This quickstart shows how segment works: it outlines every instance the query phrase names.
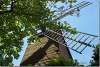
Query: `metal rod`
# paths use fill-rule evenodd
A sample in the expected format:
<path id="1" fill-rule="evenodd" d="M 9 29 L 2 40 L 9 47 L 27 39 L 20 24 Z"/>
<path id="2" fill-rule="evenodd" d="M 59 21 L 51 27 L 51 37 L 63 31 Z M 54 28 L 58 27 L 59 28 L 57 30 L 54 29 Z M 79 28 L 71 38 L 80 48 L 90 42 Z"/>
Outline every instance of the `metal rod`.
<path id="1" fill-rule="evenodd" d="M 86 38 L 85 39 L 83 42 L 86 42 L 86 40 L 89 40 L 87 39 L 91 37 L 89 36 Z"/>
<path id="2" fill-rule="evenodd" d="M 79 53 L 80 54 L 81 54 L 83 53 L 72 48 L 69 48 Z"/>
<path id="3" fill-rule="evenodd" d="M 87 43 L 89 44 L 96 38 L 94 37 L 93 36 L 92 40 L 91 40 Z"/>
<path id="4" fill-rule="evenodd" d="M 78 32 L 80 33 L 89 35 L 94 37 L 98 37 L 98 36 L 86 33 L 82 32 Z"/>
<path id="5" fill-rule="evenodd" d="M 78 40 L 80 41 L 85 35 L 84 35 Z M 73 48 L 78 42 L 77 42 L 71 47 Z M 74 41 L 74 40 L 73 39 L 73 41 Z"/>
<path id="6" fill-rule="evenodd" d="M 57 39 L 59 41 L 61 40 L 59 40 L 61 36 L 58 36 Z"/>
<path id="7" fill-rule="evenodd" d="M 82 34 L 80 34 L 74 39 L 76 39 Z M 69 45 L 73 43 L 74 41 L 73 39 L 72 41 Z"/>
<path id="8" fill-rule="evenodd" d="M 68 41 L 66 41 L 66 43 L 71 40 L 68 39 Z M 71 39 L 73 36 L 72 34 Z"/>
<path id="9" fill-rule="evenodd" d="M 80 46 L 79 45 L 76 49 L 79 49 L 79 47 L 83 46 L 82 45 L 82 44 L 81 42 Z M 91 36 L 89 36 L 82 42 L 84 42 Z"/>
<path id="10" fill-rule="evenodd" d="M 58 35 L 52 34 L 56 36 L 52 37 L 57 40 Z"/>
<path id="11" fill-rule="evenodd" d="M 81 43 L 76 49 L 77 51 L 79 48 L 80 47 L 83 45 Z"/>
<path id="12" fill-rule="evenodd" d="M 87 45 L 80 51 L 81 53 L 87 46 Z"/>

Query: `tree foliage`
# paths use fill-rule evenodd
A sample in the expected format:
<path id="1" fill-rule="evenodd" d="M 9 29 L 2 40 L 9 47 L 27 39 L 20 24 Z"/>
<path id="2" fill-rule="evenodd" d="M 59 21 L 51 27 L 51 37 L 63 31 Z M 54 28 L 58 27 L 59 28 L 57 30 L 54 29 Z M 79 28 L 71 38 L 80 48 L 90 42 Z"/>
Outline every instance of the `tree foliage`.
<path id="1" fill-rule="evenodd" d="M 35 31 L 39 28 L 43 28 L 44 26 L 44 28 L 55 29 L 63 29 L 68 31 L 72 33 L 75 33 L 76 31 L 75 29 L 71 27 L 67 22 L 63 23 L 55 21 L 51 21 L 52 16 L 53 18 L 54 12 L 50 10 L 47 6 L 48 3 L 50 2 L 57 3 L 58 1 L 65 2 L 67 1 L 65 0 L 0 0 L 0 64 L 1 66 L 12 65 L 12 61 L 14 57 L 16 60 L 19 56 L 19 52 L 21 51 L 22 44 L 23 46 L 23 41 L 22 41 L 24 37 L 29 36 L 33 37 L 35 40 L 38 36 L 37 35 L 37 31 Z"/>
<path id="2" fill-rule="evenodd" d="M 100 45 L 97 45 L 94 51 L 92 52 L 94 52 L 92 58 L 93 60 L 90 61 L 92 67 L 93 66 L 99 66 L 99 49 Z"/>
<path id="3" fill-rule="evenodd" d="M 54 59 L 52 59 L 49 61 L 48 62 L 47 66 L 78 66 L 80 64 L 76 61 L 78 60 L 67 59 L 66 61 L 63 57 L 58 57 Z"/>

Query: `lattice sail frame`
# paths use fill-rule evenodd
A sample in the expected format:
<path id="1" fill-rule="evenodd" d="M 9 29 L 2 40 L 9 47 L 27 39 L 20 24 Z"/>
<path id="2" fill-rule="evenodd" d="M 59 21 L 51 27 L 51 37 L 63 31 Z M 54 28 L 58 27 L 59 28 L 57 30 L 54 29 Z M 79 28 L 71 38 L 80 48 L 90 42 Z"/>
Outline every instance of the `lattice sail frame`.
<path id="1" fill-rule="evenodd" d="M 54 18 L 52 21 L 55 21 L 59 20 L 68 15 L 71 15 L 77 12 L 78 12 L 83 8 L 88 6 L 92 4 L 92 3 L 84 1 L 80 2 L 81 3 L 74 5 L 76 6 L 73 6 L 70 8 L 64 10 L 60 12 L 61 14 L 55 17 Z"/>
<path id="2" fill-rule="evenodd" d="M 62 34 L 58 32 L 60 31 L 61 33 L 61 30 L 54 31 L 52 30 L 47 29 L 44 33 L 44 37 L 45 36 L 54 41 L 67 47 L 81 54 L 82 54 L 83 50 L 85 50 L 86 47 L 90 47 L 95 48 L 94 44 L 91 44 L 92 40 L 93 42 L 94 40 L 97 36 L 85 33 L 81 32 L 78 32 L 78 34 L 74 35 L 69 32 L 64 32 L 66 33 L 62 35 Z M 65 38 L 65 42 L 63 42 L 63 38 Z M 69 42 L 71 43 L 68 43 Z M 76 48 L 75 49 L 75 47 L 76 47 Z M 80 50 L 80 48 L 81 48 L 81 49 Z"/>

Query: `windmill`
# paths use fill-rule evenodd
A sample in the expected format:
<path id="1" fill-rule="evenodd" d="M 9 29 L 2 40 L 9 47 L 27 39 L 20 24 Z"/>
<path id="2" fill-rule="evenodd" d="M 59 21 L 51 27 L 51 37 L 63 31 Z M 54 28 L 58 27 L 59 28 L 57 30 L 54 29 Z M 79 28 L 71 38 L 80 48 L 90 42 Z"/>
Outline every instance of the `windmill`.
<path id="1" fill-rule="evenodd" d="M 45 47 L 44 46 L 41 50 L 41 48 L 39 46 L 40 50 L 39 48 L 38 53 L 36 51 L 34 54 L 35 58 L 31 57 L 33 58 L 29 57 L 29 60 L 23 60 L 25 61 L 20 64 L 23 65 L 28 64 L 24 62 L 27 61 L 27 62 L 31 60 L 31 59 L 34 60 L 34 64 L 33 65 L 38 62 L 41 58 L 44 58 L 42 57 L 46 54 L 44 53 L 40 53 L 42 52 L 40 51 L 45 52 L 43 51 L 47 50 L 47 49 L 50 45 L 52 41 L 58 43 L 56 44 L 60 44 L 59 46 L 60 50 L 65 49 L 62 51 L 66 51 L 64 50 L 67 49 L 67 52 L 63 52 L 61 53 L 65 55 L 63 56 L 66 57 L 70 58 L 70 54 L 68 50 L 68 48 L 69 48 L 77 52 L 78 53 L 82 54 L 82 52 L 86 49 L 84 48 L 90 47 L 95 48 L 93 44 L 90 43 L 97 37 L 97 36 L 82 32 L 79 32 L 75 35 L 74 35 L 67 31 L 63 30 L 57 30 L 45 29 L 44 31 L 40 31 L 42 32 L 38 34 L 40 35 L 44 35 L 43 36 L 47 37 L 48 41 L 47 44 L 45 43 L 46 44 Z M 68 15 L 72 15 L 76 13 L 78 14 L 79 11 L 83 8 L 91 4 L 90 2 L 83 1 L 78 4 L 74 6 L 71 5 L 70 8 L 67 9 L 60 12 L 62 14 L 60 15 L 59 15 L 53 18 L 51 21 L 57 21 Z M 15 1 L 12 2 L 10 7 L 6 7 L 9 9 L 5 11 L 0 10 L 0 14 L 5 14 L 3 13 L 11 12 L 13 9 L 13 3 L 15 3 Z M 43 55 L 43 56 L 39 58 L 40 57 L 36 55 Z M 34 47 L 33 44 L 32 47 Z M 31 53 L 30 57 L 32 55 Z M 45 50 L 42 50 L 43 49 L 45 49 Z M 38 60 L 35 59 L 40 59 Z"/>
<path id="2" fill-rule="evenodd" d="M 82 54 L 83 51 L 88 47 L 96 48 L 95 47 L 93 44 L 91 44 L 97 36 L 90 34 L 82 32 L 79 32 L 75 35 L 74 35 L 67 31 L 63 30 L 52 30 L 47 28 L 45 29 L 40 29 L 40 32 L 38 34 L 39 36 L 43 36 L 48 38 L 48 40 L 49 40 L 45 46 L 47 46 L 53 42 L 57 42 L 55 43 L 59 44 L 59 49 L 61 54 L 63 54 L 63 57 L 66 59 L 67 56 L 67 60 L 69 58 L 72 58 L 70 54 L 69 49 L 70 49 L 80 54 Z M 84 1 L 83 1 L 78 4 L 62 11 L 61 10 L 61 14 L 55 17 L 51 20 L 51 22 L 53 21 L 57 21 L 68 15 L 73 15 L 73 14 L 78 12 L 83 8 L 91 4 L 92 4 L 92 3 Z M 27 51 L 26 49 L 26 54 L 25 54 L 22 60 L 21 64 L 22 66 L 25 65 L 26 67 L 27 63 L 32 63 L 30 62 L 28 61 L 33 61 L 32 64 L 35 65 L 35 63 L 39 63 L 37 62 L 41 61 L 40 64 L 40 66 L 42 61 L 39 59 L 41 59 L 47 54 L 42 54 L 45 53 L 46 50 L 43 49 L 47 48 L 48 50 L 48 47 L 42 48 L 38 50 L 41 50 L 34 53 L 36 54 L 31 54 L 32 55 L 28 57 L 30 58 L 24 59 L 27 57 L 25 55 L 27 55 L 28 55 L 28 51 L 30 54 L 29 50 L 30 47 L 29 46 Z M 37 60 L 38 58 L 39 60 Z M 40 57 L 41 56 L 43 57 Z"/>

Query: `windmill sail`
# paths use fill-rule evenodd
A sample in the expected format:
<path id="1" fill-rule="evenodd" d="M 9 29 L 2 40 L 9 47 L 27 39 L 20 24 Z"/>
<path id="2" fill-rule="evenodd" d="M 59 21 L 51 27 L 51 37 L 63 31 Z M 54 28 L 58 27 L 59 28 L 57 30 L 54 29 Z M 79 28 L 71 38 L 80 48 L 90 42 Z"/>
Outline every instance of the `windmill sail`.
<path id="1" fill-rule="evenodd" d="M 73 7 L 62 11 L 60 16 L 54 18 L 53 21 L 56 21 L 61 19 L 67 15 L 69 15 L 73 14 L 77 11 L 79 11 L 83 8 L 91 4 L 92 4 L 92 3 L 84 1 L 83 1 L 78 4 L 74 6 Z M 63 12 L 63 13 L 62 14 L 62 12 Z"/>
<path id="2" fill-rule="evenodd" d="M 85 33 L 81 32 L 77 32 L 79 33 L 76 35 L 71 34 L 70 32 L 65 32 L 67 33 L 63 35 L 59 33 L 59 30 L 55 32 L 56 31 L 50 30 L 47 29 L 44 33 L 44 37 L 45 36 L 54 41 L 67 47 L 68 47 L 73 50 L 81 54 L 82 54 L 83 50 L 87 47 L 90 47 L 95 48 L 94 44 L 91 44 L 92 40 L 93 42 L 94 40 L 97 36 Z M 62 38 L 64 37 L 65 39 L 65 43 L 64 43 Z M 71 43 L 68 43 L 69 42 Z M 76 47 L 76 48 L 75 49 L 75 47 Z M 80 50 L 80 48 L 81 48 L 81 49 Z"/>

